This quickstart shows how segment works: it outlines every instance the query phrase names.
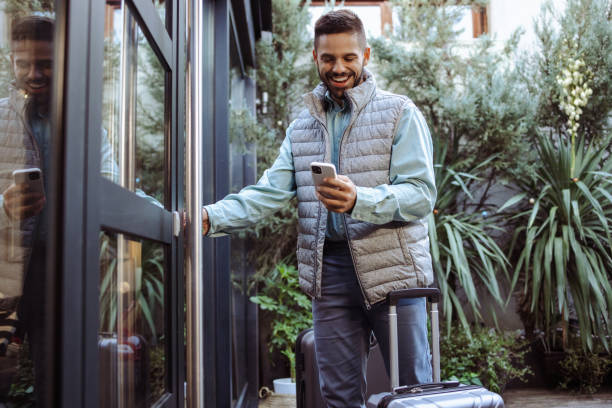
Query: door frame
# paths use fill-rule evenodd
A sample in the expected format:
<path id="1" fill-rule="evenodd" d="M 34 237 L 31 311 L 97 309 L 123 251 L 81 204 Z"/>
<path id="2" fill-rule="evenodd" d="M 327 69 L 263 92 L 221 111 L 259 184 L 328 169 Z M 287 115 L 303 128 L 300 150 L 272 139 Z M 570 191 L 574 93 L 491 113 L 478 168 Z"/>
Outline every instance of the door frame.
<path id="1" fill-rule="evenodd" d="M 182 334 L 184 325 L 183 309 L 184 299 L 183 264 L 183 236 L 174 237 L 172 229 L 173 221 L 172 212 L 183 208 L 184 151 L 185 52 L 184 1 L 167 0 L 167 20 L 165 28 L 151 2 L 146 0 L 125 0 L 124 7 L 130 7 L 149 43 L 166 69 L 166 102 L 170 107 L 165 112 L 171 126 L 166 132 L 166 181 L 170 194 L 166 196 L 166 210 L 161 210 L 100 176 L 100 131 L 102 124 L 102 89 L 104 46 L 104 2 L 93 0 L 56 1 L 56 33 L 55 102 L 53 111 L 54 145 L 62 147 L 53 151 L 52 190 L 57 193 L 50 202 L 51 236 L 48 265 L 54 276 L 49 276 L 47 288 L 52 300 L 49 306 L 55 317 L 50 323 L 50 349 L 54 358 L 50 365 L 53 380 L 47 400 L 50 406 L 71 407 L 82 406 L 97 407 L 99 400 L 99 369 L 97 340 L 99 323 L 99 233 L 102 228 L 167 243 L 170 257 L 167 263 L 165 301 L 167 345 L 167 393 L 156 406 L 182 407 L 184 399 L 184 342 Z M 137 219 L 126 218 L 124 209 L 138 208 Z"/>

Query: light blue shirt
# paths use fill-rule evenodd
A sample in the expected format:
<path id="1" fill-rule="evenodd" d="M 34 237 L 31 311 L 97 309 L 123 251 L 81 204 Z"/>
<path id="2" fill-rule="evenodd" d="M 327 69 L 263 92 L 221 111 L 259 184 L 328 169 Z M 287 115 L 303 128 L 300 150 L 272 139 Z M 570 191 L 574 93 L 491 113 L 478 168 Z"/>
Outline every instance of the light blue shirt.
<path id="1" fill-rule="evenodd" d="M 424 217 L 432 211 L 436 197 L 435 179 L 433 165 L 433 150 L 431 136 L 422 114 L 413 106 L 405 109 L 397 126 L 392 147 L 389 178 L 391 183 L 372 187 L 356 186 L 357 198 L 350 216 L 355 219 L 376 224 L 383 224 L 393 221 L 410 221 Z M 219 236 L 229 234 L 252 226 L 281 208 L 296 195 L 296 185 L 290 137 L 294 123 L 288 128 L 278 156 L 274 163 L 262 176 L 257 184 L 245 187 L 238 193 L 229 195 L 219 202 L 204 207 L 208 213 L 210 225 L 208 236 Z M 350 121 L 350 103 L 345 103 L 342 107 L 326 95 L 328 102 L 326 116 L 328 129 L 332 138 L 332 161 L 337 167 L 340 141 Z M 330 212 L 326 237 L 336 241 L 345 238 L 342 215 Z"/>

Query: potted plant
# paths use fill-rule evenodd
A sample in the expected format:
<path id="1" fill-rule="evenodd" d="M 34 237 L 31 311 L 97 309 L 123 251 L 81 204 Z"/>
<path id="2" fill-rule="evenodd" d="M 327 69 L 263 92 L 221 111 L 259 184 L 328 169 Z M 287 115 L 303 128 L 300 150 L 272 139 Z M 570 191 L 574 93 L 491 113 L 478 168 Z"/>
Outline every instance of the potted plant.
<path id="1" fill-rule="evenodd" d="M 269 274 L 259 277 L 260 289 L 257 295 L 250 297 L 251 301 L 258 304 L 261 309 L 267 311 L 272 318 L 271 323 L 272 331 L 268 343 L 270 352 L 279 351 L 287 358 L 290 369 L 290 377 L 274 380 L 275 393 L 295 394 L 295 342 L 299 333 L 303 330 L 312 326 L 311 300 L 299 289 L 298 272 L 295 266 L 281 263 Z"/>

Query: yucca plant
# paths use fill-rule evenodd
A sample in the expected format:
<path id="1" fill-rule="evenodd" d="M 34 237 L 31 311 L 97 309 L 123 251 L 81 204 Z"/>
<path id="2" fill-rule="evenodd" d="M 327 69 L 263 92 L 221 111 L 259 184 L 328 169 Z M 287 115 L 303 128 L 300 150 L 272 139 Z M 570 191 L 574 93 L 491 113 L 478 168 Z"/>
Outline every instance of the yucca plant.
<path id="1" fill-rule="evenodd" d="M 480 311 L 481 306 L 477 289 L 480 284 L 486 287 L 493 300 L 502 306 L 504 299 L 497 279 L 505 276 L 509 281 L 507 257 L 488 232 L 500 229 L 494 224 L 493 219 L 484 217 L 482 212 L 474 213 L 458 207 L 458 199 L 462 195 L 471 200 L 474 185 L 482 181 L 481 174 L 487 170 L 495 155 L 474 166 L 469 166 L 465 160 L 445 166 L 446 148 L 440 148 L 435 155 L 435 174 L 438 196 L 434 212 L 429 219 L 429 232 L 431 251 L 435 276 L 442 295 L 443 309 L 449 334 L 454 313 L 469 334 L 470 328 L 461 302 L 456 293 L 458 286 L 463 289 L 474 316 L 478 319 L 482 318 Z M 459 171 L 465 167 L 472 167 L 467 171 Z"/>
<path id="2" fill-rule="evenodd" d="M 544 331 L 546 347 L 550 349 L 554 340 L 554 333 L 559 324 L 567 330 L 571 312 L 575 309 L 583 348 L 592 350 L 594 335 L 608 351 L 608 337 L 611 333 L 610 320 L 612 309 L 612 241 L 610 229 L 612 222 L 612 164 L 608 152 L 612 139 L 609 135 L 602 144 L 587 144 L 579 137 L 574 150 L 570 141 L 562 137 L 554 139 L 550 136 L 538 135 L 536 146 L 540 166 L 534 178 L 522 185 L 523 192 L 510 200 L 500 210 L 529 197 L 532 207 L 519 212 L 513 217 L 520 225 L 515 231 L 511 247 L 511 253 L 516 249 L 517 260 L 512 283 L 513 288 L 521 282 L 525 311 L 531 314 L 535 321 L 535 328 Z"/>

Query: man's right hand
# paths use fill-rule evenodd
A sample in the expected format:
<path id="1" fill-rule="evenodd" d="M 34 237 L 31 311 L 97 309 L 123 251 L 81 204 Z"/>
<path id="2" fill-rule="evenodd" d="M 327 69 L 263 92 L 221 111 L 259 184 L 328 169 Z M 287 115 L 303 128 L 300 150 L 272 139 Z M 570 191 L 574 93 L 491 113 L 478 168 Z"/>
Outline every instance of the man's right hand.
<path id="1" fill-rule="evenodd" d="M 46 200 L 44 193 L 30 191 L 29 186 L 26 182 L 22 184 L 13 184 L 2 193 L 4 210 L 10 219 L 19 220 L 31 217 L 40 213 L 44 207 Z"/>
<path id="2" fill-rule="evenodd" d="M 202 208 L 202 234 L 205 235 L 208 233 L 210 226 L 210 224 L 208 214 L 205 208 Z"/>

